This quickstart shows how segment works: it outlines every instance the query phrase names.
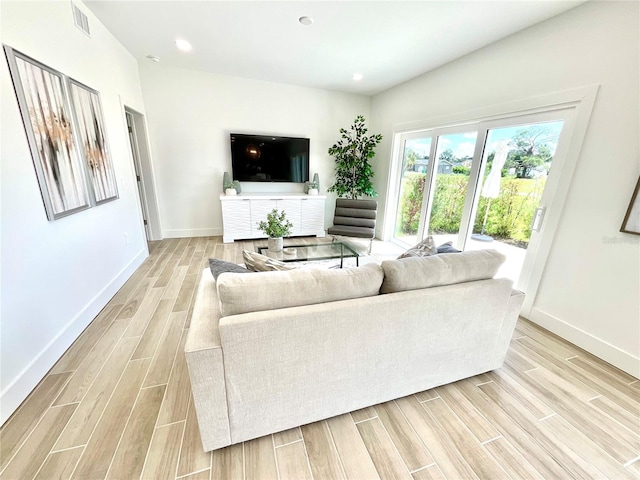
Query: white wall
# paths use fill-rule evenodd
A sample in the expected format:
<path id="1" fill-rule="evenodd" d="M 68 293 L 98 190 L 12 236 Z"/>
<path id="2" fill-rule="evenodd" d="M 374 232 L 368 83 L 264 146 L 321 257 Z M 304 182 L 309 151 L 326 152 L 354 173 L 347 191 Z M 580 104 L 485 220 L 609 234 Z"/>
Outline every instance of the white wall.
<path id="1" fill-rule="evenodd" d="M 101 94 L 106 130 L 118 181 L 120 199 L 52 222 L 47 221 L 24 129 L 4 56 L 0 61 L 1 108 L 1 273 L 0 424 L 6 419 L 107 302 L 148 254 L 141 222 L 120 96 L 139 111 L 144 111 L 136 61 L 80 2 L 80 6 L 89 18 L 92 34 L 90 39 L 74 26 L 70 2 L 11 2 L 1 1 L 1 42 L 98 90 Z M 123 232 L 128 232 L 130 243 L 125 245 Z"/>
<path id="2" fill-rule="evenodd" d="M 639 125 L 639 72 L 640 64 L 639 7 L 638 2 L 589 2 L 559 16 L 525 30 L 416 79 L 374 97 L 372 103 L 372 126 L 386 137 L 378 155 L 378 190 L 382 192 L 387 183 L 392 133 L 395 125 L 439 117 L 593 84 L 601 85 L 562 217 L 532 311 L 532 319 L 635 375 L 640 375 L 640 249 L 638 237 L 618 232 L 640 170 Z"/>
<path id="3" fill-rule="evenodd" d="M 259 133 L 310 138 L 310 174 L 319 173 L 322 194 L 333 181 L 334 173 L 333 159 L 327 154 L 327 149 L 339 138 L 339 128 L 349 126 L 358 114 L 370 115 L 370 97 L 179 69 L 169 68 L 151 62 L 140 66 L 140 71 L 155 169 L 162 229 L 165 237 L 179 237 L 223 234 L 219 196 L 222 192 L 222 176 L 224 171 L 231 172 L 229 133 Z M 302 192 L 302 184 L 261 183 L 242 183 L 243 191 Z M 335 200 L 334 195 L 328 195 L 325 214 L 327 225 L 331 225 Z"/>

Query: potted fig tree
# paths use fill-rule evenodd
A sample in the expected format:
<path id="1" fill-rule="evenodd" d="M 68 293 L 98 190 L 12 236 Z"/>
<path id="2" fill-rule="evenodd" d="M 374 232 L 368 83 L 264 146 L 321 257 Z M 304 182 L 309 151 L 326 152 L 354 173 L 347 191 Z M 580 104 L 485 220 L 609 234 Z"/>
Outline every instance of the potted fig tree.
<path id="1" fill-rule="evenodd" d="M 225 195 L 235 195 L 237 194 L 236 185 L 232 182 L 229 181 L 224 183 Z"/>
<path id="2" fill-rule="evenodd" d="M 329 192 L 334 192 L 340 197 L 354 199 L 364 196 L 373 197 L 377 195 L 374 189 L 372 181 L 374 173 L 369 161 L 375 156 L 375 147 L 382 141 L 382 135 L 376 134 L 367 136 L 368 129 L 366 128 L 364 116 L 358 115 L 350 129 L 340 129 L 341 137 L 327 152 L 335 158 L 335 172 L 336 176 L 335 183 L 328 188 Z"/>
<path id="3" fill-rule="evenodd" d="M 279 212 L 277 209 L 273 209 L 269 214 L 268 212 L 266 221 L 262 221 L 258 222 L 258 229 L 268 236 L 268 250 L 276 252 L 282 251 L 283 247 L 283 237 L 290 235 L 293 225 L 286 217 L 286 211 Z"/>
<path id="4" fill-rule="evenodd" d="M 340 129 L 341 138 L 328 150 L 329 154 L 335 157 L 335 183 L 329 187 L 328 191 L 334 192 L 340 197 L 336 201 L 336 214 L 334 218 L 334 224 L 326 231 L 335 238 L 341 236 L 365 238 L 369 239 L 369 246 L 367 252 L 370 253 L 375 233 L 375 225 L 377 213 L 377 201 L 372 199 L 363 199 L 362 196 L 373 197 L 377 195 L 374 189 L 372 179 L 374 174 L 370 161 L 375 155 L 375 148 L 383 138 L 380 134 L 368 135 L 364 117 L 360 115 L 355 120 L 350 130 Z"/>

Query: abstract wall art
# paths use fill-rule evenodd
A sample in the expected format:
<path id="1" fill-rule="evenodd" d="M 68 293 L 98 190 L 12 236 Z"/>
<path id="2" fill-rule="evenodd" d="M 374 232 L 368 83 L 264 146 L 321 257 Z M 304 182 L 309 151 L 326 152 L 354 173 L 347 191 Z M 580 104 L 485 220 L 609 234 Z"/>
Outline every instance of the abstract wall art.
<path id="1" fill-rule="evenodd" d="M 77 129 L 77 134 L 80 150 L 86 165 L 96 204 L 100 204 L 118 198 L 118 193 L 115 174 L 108 149 L 100 99 L 98 92 L 70 78 L 69 87 Z"/>
<path id="2" fill-rule="evenodd" d="M 58 72 L 23 54 L 5 45 L 4 48 L 26 133 L 36 173 L 48 220 L 54 220 L 90 207 L 91 203 L 85 170 L 75 139 L 68 99 L 66 95 L 63 75 Z"/>

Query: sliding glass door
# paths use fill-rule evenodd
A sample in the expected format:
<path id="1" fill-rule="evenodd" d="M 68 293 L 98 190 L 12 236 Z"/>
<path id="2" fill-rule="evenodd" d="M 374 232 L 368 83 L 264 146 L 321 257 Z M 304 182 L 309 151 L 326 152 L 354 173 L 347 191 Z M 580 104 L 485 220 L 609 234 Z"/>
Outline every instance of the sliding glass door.
<path id="1" fill-rule="evenodd" d="M 475 196 L 472 220 L 469 235 L 464 246 L 465 250 L 495 249 L 503 253 L 507 258 L 500 274 L 518 281 L 526 257 L 531 237 L 540 226 L 544 210 L 539 209 L 540 204 L 551 169 L 564 121 L 558 120 L 544 123 L 531 123 L 492 129 L 488 130 Z"/>
<path id="2" fill-rule="evenodd" d="M 526 247 L 530 236 L 533 217 L 541 199 L 552 164 L 564 121 L 559 121 L 499 128 L 489 130 L 483 158 L 482 176 L 478 186 L 479 197 L 471 240 L 490 242 L 494 237 L 511 244 Z"/>
<path id="3" fill-rule="evenodd" d="M 516 281 L 520 273 L 532 233 L 539 229 L 545 212 L 539 207 L 563 128 L 565 111 L 559 110 L 554 112 L 482 122 L 460 128 L 450 127 L 400 135 L 402 160 L 398 178 L 396 215 L 393 240 L 406 248 L 431 235 L 438 245 L 449 243 L 461 250 L 498 249 L 509 257 L 502 273 Z"/>

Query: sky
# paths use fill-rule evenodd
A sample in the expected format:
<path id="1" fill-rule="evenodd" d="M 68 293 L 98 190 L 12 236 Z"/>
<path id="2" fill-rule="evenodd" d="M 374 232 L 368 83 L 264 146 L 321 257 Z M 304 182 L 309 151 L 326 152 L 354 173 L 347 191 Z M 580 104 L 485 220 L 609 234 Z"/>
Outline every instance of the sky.
<path id="1" fill-rule="evenodd" d="M 453 155 L 458 158 L 465 157 L 473 157 L 477 132 L 474 131 L 464 133 L 450 134 L 440 136 L 436 156 L 439 156 L 444 150 L 449 149 L 453 150 Z M 487 155 L 494 151 L 499 143 L 504 140 L 509 140 L 513 138 L 518 131 L 528 127 L 530 125 L 520 125 L 489 130 L 487 142 L 489 148 L 485 153 Z M 406 146 L 417 153 L 421 157 L 428 155 L 431 147 L 431 138 L 407 140 Z M 554 155 L 557 146 L 557 142 L 563 122 L 561 121 L 538 124 L 547 126 L 557 133 L 556 140 L 547 144 L 549 147 L 552 155 Z"/>

